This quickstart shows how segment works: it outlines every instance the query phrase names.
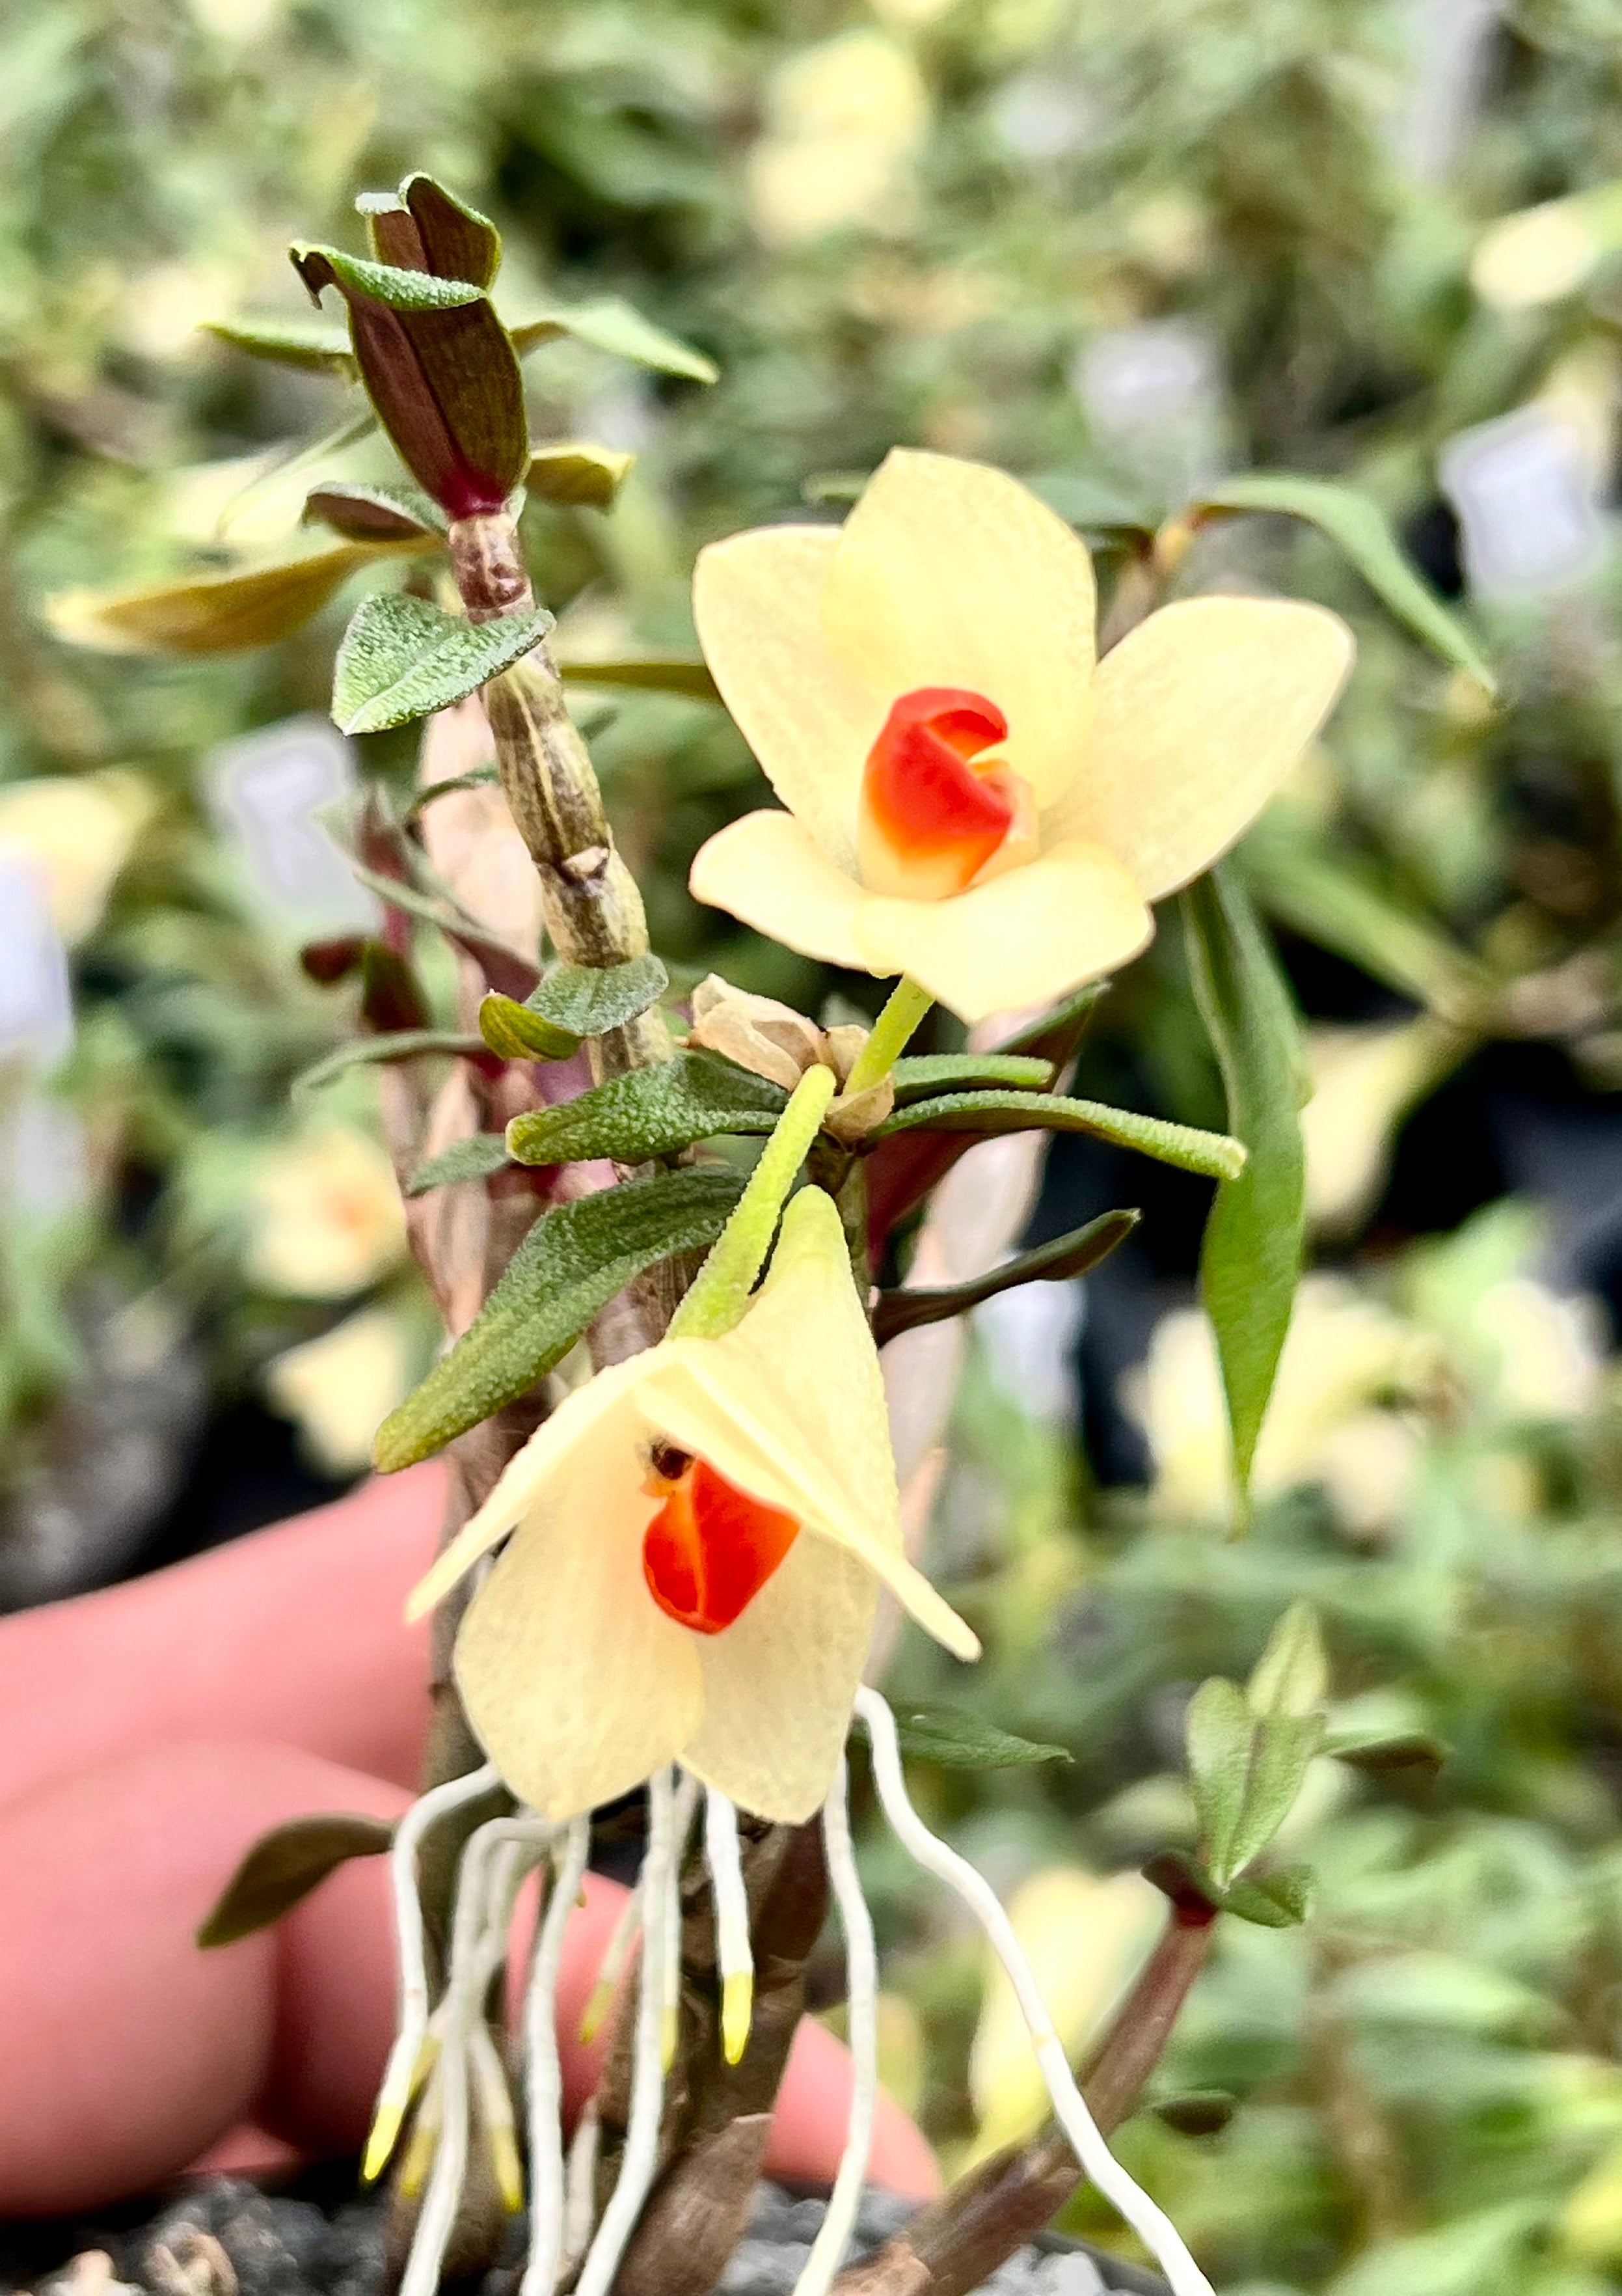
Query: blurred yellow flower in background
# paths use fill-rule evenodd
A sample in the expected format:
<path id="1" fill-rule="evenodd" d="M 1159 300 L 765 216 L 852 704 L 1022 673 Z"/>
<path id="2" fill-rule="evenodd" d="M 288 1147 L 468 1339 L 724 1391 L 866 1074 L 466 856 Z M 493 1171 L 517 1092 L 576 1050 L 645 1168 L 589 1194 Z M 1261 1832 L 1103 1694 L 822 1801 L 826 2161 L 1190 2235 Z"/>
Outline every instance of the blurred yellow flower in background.
<path id="1" fill-rule="evenodd" d="M 852 225 L 888 232 L 909 224 L 915 206 L 912 167 L 929 127 L 929 101 L 919 70 L 906 47 L 871 26 L 845 31 L 790 58 L 774 72 L 766 91 L 767 131 L 750 153 L 745 177 L 750 218 L 758 235 L 770 245 L 788 245 Z"/>
<path id="2" fill-rule="evenodd" d="M 802 1823 L 827 1797 L 847 1733 L 883 1585 L 958 1657 L 978 1656 L 976 1638 L 905 1558 L 882 1381 L 837 1209 L 810 1186 L 791 1200 L 767 1276 L 738 1325 L 720 1337 L 670 1340 L 597 1374 L 568 1398 L 511 1463 L 493 1492 L 412 1596 L 411 1615 L 421 1615 L 511 1530 L 516 1534 L 473 1597 L 456 1641 L 455 1676 L 472 1729 L 515 1793 L 549 1817 L 562 1820 L 612 1800 L 675 1758 L 744 1808 L 783 1823 Z"/>
<path id="3" fill-rule="evenodd" d="M 17 854 L 34 867 L 45 885 L 53 922 L 65 943 L 71 947 L 86 939 L 101 921 L 111 890 L 157 803 L 153 791 L 132 771 L 111 768 L 81 776 L 51 776 L 18 781 L 0 789 L 0 849 Z"/>
<path id="4" fill-rule="evenodd" d="M 381 1145 L 357 1128 L 334 1119 L 314 1123 L 299 1135 L 269 1146 L 258 1163 L 248 1190 L 249 1239 L 243 1269 L 250 1282 L 266 1291 L 300 1299 L 339 1299 L 363 1291 L 398 1263 L 406 1246 L 405 1221 L 393 1168 Z"/>
<path id="5" fill-rule="evenodd" d="M 884 977 L 905 973 L 971 1023 L 1004 1008 L 1044 1002 L 1131 959 L 1153 934 L 1149 906 L 1200 874 L 1236 840 L 1296 761 L 1331 708 L 1352 661 L 1351 636 L 1332 613 L 1294 602 L 1220 595 L 1174 603 L 1148 617 L 1094 668 L 1094 583 L 1086 545 L 1055 513 L 1005 473 L 939 455 L 897 449 L 889 455 L 842 527 L 782 525 L 739 534 L 700 554 L 693 606 L 703 652 L 728 707 L 788 810 L 749 814 L 706 842 L 692 867 L 692 893 L 806 955 Z"/>
<path id="6" fill-rule="evenodd" d="M 323 1472 L 337 1477 L 363 1472 L 370 1464 L 372 1441 L 380 1421 L 406 1396 L 417 1367 L 417 1349 L 407 1322 L 397 1310 L 380 1306 L 364 1308 L 317 1338 L 283 1351 L 266 1365 L 263 1382 L 271 1406 L 296 1425 L 309 1461 Z"/>

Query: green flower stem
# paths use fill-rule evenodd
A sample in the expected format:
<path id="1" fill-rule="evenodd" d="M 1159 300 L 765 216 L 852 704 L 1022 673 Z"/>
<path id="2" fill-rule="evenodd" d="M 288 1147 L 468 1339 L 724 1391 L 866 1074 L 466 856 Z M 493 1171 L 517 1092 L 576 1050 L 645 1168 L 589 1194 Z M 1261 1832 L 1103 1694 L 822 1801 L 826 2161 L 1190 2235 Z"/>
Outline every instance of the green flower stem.
<path id="1" fill-rule="evenodd" d="M 768 1139 L 743 1194 L 668 1325 L 669 1338 L 718 1337 L 734 1326 L 743 1314 L 750 1291 L 765 1262 L 784 1201 L 815 1140 L 836 1086 L 831 1070 L 818 1064 L 803 1075 Z"/>
<path id="2" fill-rule="evenodd" d="M 881 1081 L 894 1066 L 934 1001 L 928 992 L 904 976 L 891 993 L 847 1080 L 845 1094 L 850 1098 Z"/>

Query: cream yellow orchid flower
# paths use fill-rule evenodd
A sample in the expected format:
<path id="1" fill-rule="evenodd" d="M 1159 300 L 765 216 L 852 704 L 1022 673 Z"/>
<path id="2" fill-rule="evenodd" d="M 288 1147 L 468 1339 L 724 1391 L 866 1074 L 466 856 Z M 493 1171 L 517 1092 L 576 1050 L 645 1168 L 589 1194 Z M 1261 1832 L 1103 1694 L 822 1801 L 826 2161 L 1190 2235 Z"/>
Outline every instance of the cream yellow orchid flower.
<path id="1" fill-rule="evenodd" d="M 669 1340 L 592 1378 L 537 1431 L 411 1599 L 418 1616 L 511 1530 L 516 1534 L 472 1600 L 456 1640 L 455 1674 L 472 1729 L 513 1792 L 553 1820 L 568 1819 L 627 1792 L 673 1759 L 758 1816 L 798 1824 L 825 1800 L 845 1740 L 883 1585 L 957 1656 L 978 1656 L 976 1637 L 905 1557 L 882 1382 L 837 1211 L 828 1195 L 807 1186 L 790 1202 L 767 1277 L 737 1326 L 721 1337 Z"/>
<path id="2" fill-rule="evenodd" d="M 1222 595 L 1176 603 L 1153 613 L 1094 666 L 1094 584 L 1088 550 L 1069 526 L 1015 480 L 988 467 L 930 453 L 892 451 L 841 528 L 788 524 L 752 530 L 707 547 L 696 564 L 693 608 L 702 649 L 723 697 L 786 808 L 748 815 L 706 842 L 692 867 L 692 893 L 806 955 L 882 977 L 906 974 L 970 1023 L 1002 1008 L 1046 1002 L 1137 955 L 1153 934 L 1149 905 L 1193 880 L 1236 840 L 1303 751 L 1335 702 L 1353 657 L 1350 633 L 1332 613 L 1295 602 Z"/>

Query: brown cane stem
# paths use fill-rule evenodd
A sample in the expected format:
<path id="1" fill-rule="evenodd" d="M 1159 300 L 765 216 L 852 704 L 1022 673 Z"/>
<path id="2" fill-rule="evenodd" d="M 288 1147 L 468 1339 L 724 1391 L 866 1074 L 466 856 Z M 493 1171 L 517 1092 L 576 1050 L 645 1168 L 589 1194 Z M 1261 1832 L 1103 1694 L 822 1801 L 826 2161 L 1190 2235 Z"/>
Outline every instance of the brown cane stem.
<path id="1" fill-rule="evenodd" d="M 1082 2181 L 1074 2152 L 1057 2125 L 1050 2121 L 1033 2139 L 1005 2148 L 975 2168 L 873 2257 L 851 2267 L 835 2282 L 836 2296 L 966 2296 L 1053 2220 Z M 1155 1951 L 1103 2037 L 1082 2076 L 1084 2094 L 1100 2128 L 1107 2134 L 1129 2116 L 1165 2047 L 1184 2001 L 1208 1954 L 1215 1929 L 1213 1915 L 1174 1906 Z"/>

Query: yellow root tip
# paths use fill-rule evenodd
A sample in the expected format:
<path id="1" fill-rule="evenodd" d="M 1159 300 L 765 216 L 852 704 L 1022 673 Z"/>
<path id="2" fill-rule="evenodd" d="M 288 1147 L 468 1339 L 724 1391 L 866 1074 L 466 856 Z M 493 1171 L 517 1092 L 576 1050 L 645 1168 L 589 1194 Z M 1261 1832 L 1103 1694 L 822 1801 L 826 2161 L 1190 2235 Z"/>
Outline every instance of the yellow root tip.
<path id="1" fill-rule="evenodd" d="M 489 2131 L 490 2152 L 497 2189 L 504 2207 L 508 2214 L 515 2215 L 522 2210 L 525 2199 L 523 2172 L 513 2133 L 510 2128 L 496 2126 Z"/>
<path id="2" fill-rule="evenodd" d="M 614 1982 L 599 1980 L 589 1998 L 581 2021 L 580 2038 L 582 2046 L 589 2046 L 596 2037 L 612 2004 L 615 1990 Z"/>
<path id="3" fill-rule="evenodd" d="M 380 2102 L 369 2133 L 360 2173 L 363 2183 L 372 2184 L 381 2174 L 394 2151 L 405 2117 L 405 2106 L 390 2102 Z"/>
<path id="4" fill-rule="evenodd" d="M 744 1970 L 726 1975 L 723 1982 L 721 2027 L 723 2054 L 726 2063 L 735 2065 L 741 2061 L 747 2046 L 752 2021 L 753 1973 Z"/>
<path id="5" fill-rule="evenodd" d="M 664 2070 L 668 2072 L 675 2062 L 679 2034 L 679 2013 L 674 2007 L 663 2012 L 661 2029 L 661 2060 Z"/>

